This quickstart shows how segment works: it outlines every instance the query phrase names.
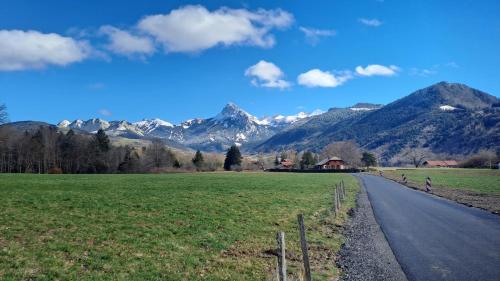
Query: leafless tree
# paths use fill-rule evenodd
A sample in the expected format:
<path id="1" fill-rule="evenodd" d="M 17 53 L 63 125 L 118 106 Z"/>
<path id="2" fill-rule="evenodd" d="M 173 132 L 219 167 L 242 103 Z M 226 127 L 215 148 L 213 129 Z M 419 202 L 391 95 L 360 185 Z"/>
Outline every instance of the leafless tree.
<path id="1" fill-rule="evenodd" d="M 403 154 L 405 158 L 407 158 L 409 162 L 417 168 L 421 166 L 427 158 L 427 151 L 421 148 L 416 147 L 410 148 L 412 147 L 409 147 L 404 150 Z"/>
<path id="2" fill-rule="evenodd" d="M 328 145 L 321 151 L 320 155 L 321 159 L 334 157 L 339 157 L 348 165 L 352 167 L 359 167 L 361 164 L 361 152 L 356 142 L 352 141 L 341 141 L 337 142 L 333 142 Z"/>
<path id="3" fill-rule="evenodd" d="M 265 159 L 263 153 L 260 152 L 258 155 L 257 162 L 258 167 L 262 170 L 265 170 Z"/>
<path id="4" fill-rule="evenodd" d="M 145 151 L 145 167 L 148 169 L 158 169 L 164 167 L 172 167 L 176 159 L 174 155 L 171 150 L 167 149 L 163 140 L 159 139 L 153 139 L 151 145 L 148 146 Z"/>
<path id="5" fill-rule="evenodd" d="M 480 149 L 477 153 L 472 155 L 460 164 L 460 166 L 468 168 L 489 168 L 491 169 L 495 163 L 496 163 L 500 160 L 497 156 L 496 152 L 492 150 Z"/>

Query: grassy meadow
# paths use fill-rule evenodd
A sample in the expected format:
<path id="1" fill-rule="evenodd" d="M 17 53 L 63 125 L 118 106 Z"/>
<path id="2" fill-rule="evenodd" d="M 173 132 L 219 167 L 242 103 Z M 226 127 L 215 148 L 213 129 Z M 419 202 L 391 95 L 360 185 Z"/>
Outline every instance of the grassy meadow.
<path id="1" fill-rule="evenodd" d="M 427 176 L 431 178 L 433 186 L 445 188 L 451 188 L 463 190 L 472 191 L 489 194 L 500 194 L 500 170 L 482 169 L 471 169 L 449 168 L 421 168 L 417 169 L 384 170 L 384 174 L 389 177 L 400 180 L 403 173 L 407 176 L 408 181 L 421 185 L 425 185 L 425 181 Z"/>
<path id="2" fill-rule="evenodd" d="M 52 175 L 0 174 L 0 280 L 269 280 L 273 278 L 276 260 L 269 252 L 276 248 L 276 231 L 285 231 L 290 272 L 296 276 L 301 275 L 300 251 L 296 217 L 299 212 L 304 212 L 315 280 L 330 280 L 338 274 L 334 265 L 334 255 L 341 245 L 340 227 L 347 218 L 347 210 L 354 206 L 355 194 L 359 188 L 355 179 L 349 175 L 337 174 L 243 173 L 198 173 L 192 174 L 131 175 Z M 332 185 L 342 179 L 346 182 L 348 197 L 340 216 L 335 219 L 330 214 Z"/>

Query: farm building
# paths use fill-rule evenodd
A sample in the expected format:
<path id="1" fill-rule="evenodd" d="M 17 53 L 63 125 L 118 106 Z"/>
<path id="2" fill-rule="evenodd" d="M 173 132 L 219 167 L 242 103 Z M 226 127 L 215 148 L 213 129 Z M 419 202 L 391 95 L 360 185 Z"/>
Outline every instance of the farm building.
<path id="1" fill-rule="evenodd" d="M 423 163 L 424 167 L 432 168 L 445 167 L 450 168 L 454 168 L 458 167 L 458 162 L 454 160 L 428 160 Z"/>
<path id="2" fill-rule="evenodd" d="M 294 166 L 294 162 L 292 160 L 288 159 L 283 159 L 278 167 L 278 168 L 283 169 L 292 169 Z"/>
<path id="3" fill-rule="evenodd" d="M 323 160 L 317 163 L 315 166 L 318 169 L 338 169 L 342 170 L 347 168 L 346 164 L 345 163 L 341 158 L 337 157 L 332 157 Z"/>

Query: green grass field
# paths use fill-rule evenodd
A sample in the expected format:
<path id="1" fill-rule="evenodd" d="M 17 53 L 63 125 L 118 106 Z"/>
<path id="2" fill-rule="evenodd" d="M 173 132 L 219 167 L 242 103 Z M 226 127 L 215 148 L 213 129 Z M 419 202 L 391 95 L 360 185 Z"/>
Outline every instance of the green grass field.
<path id="1" fill-rule="evenodd" d="M 414 182 L 423 185 L 427 176 L 431 177 L 433 186 L 453 188 L 478 192 L 500 194 L 500 170 L 482 169 L 467 169 L 427 168 L 421 168 L 419 169 L 391 170 L 384 170 L 384 174 L 396 179 L 401 179 L 401 174 L 404 173 L 410 182 Z"/>
<path id="2" fill-rule="evenodd" d="M 315 280 L 330 280 L 337 274 L 331 257 L 340 248 L 342 237 L 338 228 L 347 218 L 346 211 L 354 205 L 354 198 L 358 188 L 356 180 L 349 175 L 331 174 L 245 173 L 201 173 L 195 174 L 131 175 L 0 175 L 0 280 L 255 280 L 271 279 L 277 259 L 264 253 L 275 248 L 276 231 L 286 231 L 287 248 L 293 256 L 289 261 L 290 271 L 298 275 L 301 270 L 296 215 L 303 211 L 308 231 Z M 332 185 L 343 178 L 349 193 L 341 217 L 333 219 L 330 213 Z"/>

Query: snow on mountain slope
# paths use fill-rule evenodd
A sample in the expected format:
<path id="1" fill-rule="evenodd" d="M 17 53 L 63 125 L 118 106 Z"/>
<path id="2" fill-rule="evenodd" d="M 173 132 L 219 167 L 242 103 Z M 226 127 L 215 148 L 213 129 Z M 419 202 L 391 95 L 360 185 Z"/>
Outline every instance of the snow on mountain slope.
<path id="1" fill-rule="evenodd" d="M 448 105 L 443 105 L 438 107 L 440 108 L 440 109 L 444 111 L 452 111 L 457 109 L 458 108 Z"/>
<path id="2" fill-rule="evenodd" d="M 175 126 L 169 122 L 156 118 L 154 119 L 144 119 L 141 121 L 133 123 L 131 123 L 146 134 L 150 133 L 150 132 L 155 130 L 162 126 L 165 127 L 173 128 Z"/>
<path id="3" fill-rule="evenodd" d="M 95 133 L 98 129 L 103 129 L 108 135 L 132 138 L 150 138 L 154 137 L 169 140 L 195 148 L 217 151 L 224 150 L 229 146 L 237 143 L 241 145 L 248 143 L 254 143 L 266 139 L 300 120 L 305 120 L 310 117 L 324 113 L 320 109 L 311 113 L 299 112 L 298 114 L 289 116 L 279 115 L 260 119 L 250 114 L 233 103 L 228 103 L 217 115 L 211 118 L 203 119 L 199 118 L 187 120 L 178 125 L 156 118 L 154 119 L 144 119 L 140 121 L 132 123 L 125 121 L 108 121 L 100 119 L 91 119 L 86 121 L 80 120 L 76 120 L 72 122 L 65 120 L 61 121 L 57 126 L 61 128 L 70 128 L 82 130 L 91 133 Z"/>
<path id="4" fill-rule="evenodd" d="M 318 109 L 308 114 L 304 112 L 300 112 L 295 115 L 283 116 L 285 115 L 277 115 L 270 117 L 265 117 L 259 120 L 259 124 L 266 125 L 275 126 L 286 125 L 294 123 L 302 119 L 303 119 L 314 116 L 324 113 L 324 111 Z"/>
<path id="5" fill-rule="evenodd" d="M 107 129 L 110 125 L 108 121 L 97 118 L 93 118 L 86 121 L 80 120 L 76 120 L 72 122 L 69 124 L 67 124 L 66 120 L 63 121 L 59 123 L 63 125 L 67 125 L 65 127 L 73 129 L 79 129 L 87 132 L 94 133 L 96 132 L 100 129 Z"/>
<path id="6" fill-rule="evenodd" d="M 72 123 L 68 120 L 63 120 L 57 124 L 57 127 L 62 128 L 66 128 Z"/>

